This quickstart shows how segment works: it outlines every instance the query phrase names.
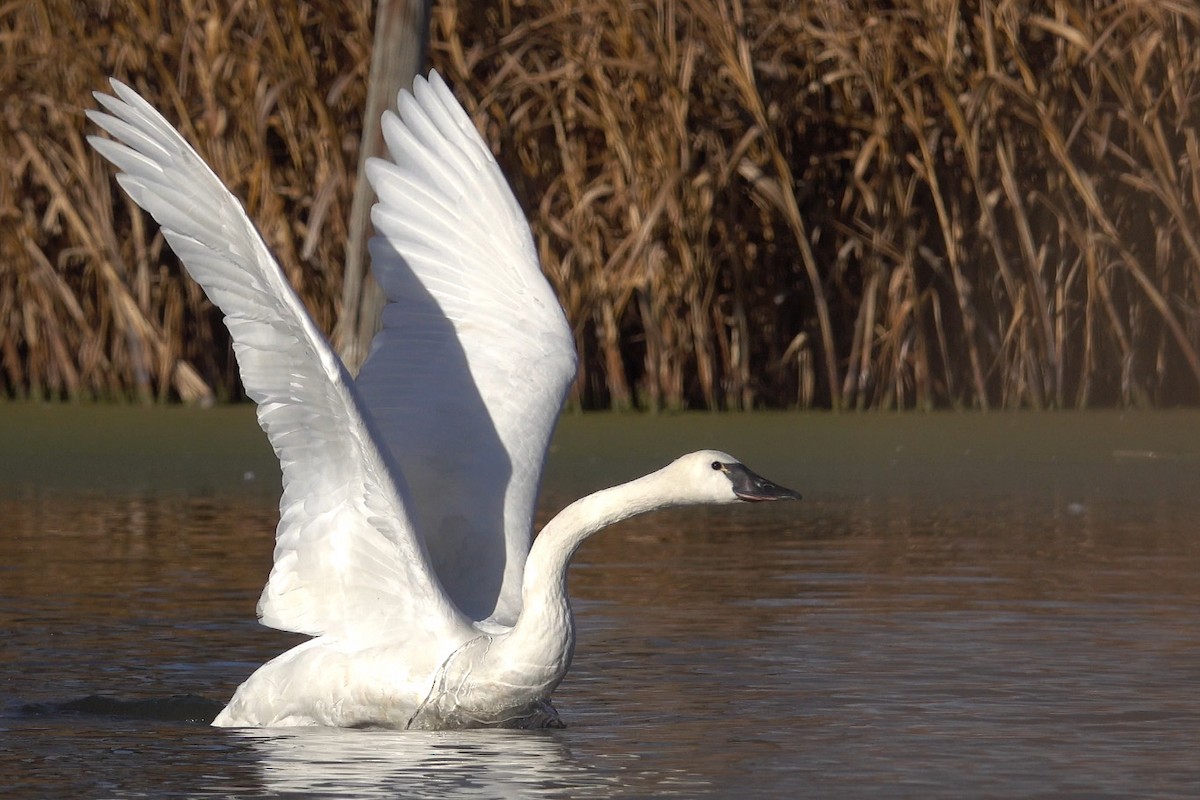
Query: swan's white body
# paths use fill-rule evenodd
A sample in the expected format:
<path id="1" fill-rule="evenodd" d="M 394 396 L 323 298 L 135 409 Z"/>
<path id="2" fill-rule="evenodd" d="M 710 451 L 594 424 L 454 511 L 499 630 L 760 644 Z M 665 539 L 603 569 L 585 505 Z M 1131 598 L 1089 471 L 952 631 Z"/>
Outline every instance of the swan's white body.
<path id="1" fill-rule="evenodd" d="M 187 269 L 225 315 L 247 394 L 258 403 L 258 418 L 281 462 L 284 486 L 273 568 L 257 608 L 263 624 L 315 637 L 262 666 L 243 684 L 213 724 L 222 726 L 371 725 L 426 728 L 559 725 L 548 698 L 569 667 L 575 635 L 565 586 L 568 561 L 586 536 L 619 519 L 665 506 L 798 497 L 752 474 L 724 452 L 704 451 L 681 458 L 654 474 L 580 499 L 551 520 L 531 548 L 531 527 L 544 455 L 576 363 L 570 331 L 552 290 L 540 272 L 527 223 L 489 151 L 437 73 L 399 97 L 400 116 L 385 114 L 384 132 L 393 161 L 372 160 L 367 173 L 380 198 L 373 211 L 372 269 L 387 297 L 382 326 L 360 375 L 353 380 L 319 332 L 241 206 L 184 140 L 134 91 L 114 80 L 115 96 L 95 95 L 108 113 L 88 112 L 91 118 L 120 142 L 92 137 L 92 145 L 121 170 L 117 180 L 155 220 Z"/>

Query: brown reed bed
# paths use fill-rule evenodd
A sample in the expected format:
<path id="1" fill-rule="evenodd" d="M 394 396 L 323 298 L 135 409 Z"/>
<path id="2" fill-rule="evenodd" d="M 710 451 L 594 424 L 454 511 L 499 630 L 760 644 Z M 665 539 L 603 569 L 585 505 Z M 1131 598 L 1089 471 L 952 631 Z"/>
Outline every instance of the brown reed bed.
<path id="1" fill-rule="evenodd" d="M 155 226 L 116 188 L 109 168 L 97 159 L 83 138 L 91 132 L 82 110 L 96 106 L 90 92 L 107 88 L 107 75 L 117 75 L 147 96 L 185 133 L 247 207 L 320 324 L 328 331 L 336 311 L 350 193 L 369 48 L 369 20 L 360 4 L 334 0 L 296 4 L 176 2 L 169 0 L 99 3 L 88 0 L 39 0 L 0 6 L 0 85 L 3 89 L 0 154 L 9 171 L 0 196 L 0 327 L 3 391 L 10 396 L 65 398 L 172 398 L 199 401 L 238 395 L 237 372 L 220 318 L 164 246 Z"/>
<path id="2" fill-rule="evenodd" d="M 545 268 L 574 325 L 582 359 L 576 399 L 585 406 L 661 408 L 795 406 L 890 408 L 1194 404 L 1200 396 L 1200 145 L 1200 13 L 1192 3 L 1134 0 L 1049 2 L 771 2 L 767 0 L 528 0 L 484 5 L 444 0 L 434 7 L 430 61 L 463 90 L 529 213 Z M 248 207 L 324 329 L 335 320 L 371 38 L 362 3 L 330 0 L 291 3 L 112 1 L 96 12 L 91 3 L 37 0 L 0 7 L 0 83 L 5 89 L 0 151 L 10 169 L 0 199 L 0 353 L 5 394 L 42 397 L 125 396 L 198 398 L 237 395 L 236 375 L 219 320 L 83 143 L 89 95 L 112 72 L 130 81 L 183 128 Z"/>

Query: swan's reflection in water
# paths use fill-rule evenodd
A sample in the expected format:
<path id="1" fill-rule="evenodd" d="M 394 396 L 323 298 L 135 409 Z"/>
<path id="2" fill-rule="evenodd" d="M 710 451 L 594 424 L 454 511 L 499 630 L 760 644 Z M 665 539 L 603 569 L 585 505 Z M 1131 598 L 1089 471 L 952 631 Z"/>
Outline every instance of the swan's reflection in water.
<path id="1" fill-rule="evenodd" d="M 574 760 L 566 743 L 554 733 L 494 730 L 434 732 L 309 728 L 289 729 L 238 729 L 229 732 L 247 742 L 259 757 L 263 788 L 273 793 L 302 793 L 306 796 L 357 797 L 611 797 L 628 789 L 611 772 L 594 770 Z"/>

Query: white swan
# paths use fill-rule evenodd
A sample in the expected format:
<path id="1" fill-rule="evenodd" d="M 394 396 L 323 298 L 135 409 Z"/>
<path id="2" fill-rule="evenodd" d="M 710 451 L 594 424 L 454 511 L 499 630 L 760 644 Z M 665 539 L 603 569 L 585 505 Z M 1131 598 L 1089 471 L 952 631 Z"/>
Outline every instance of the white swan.
<path id="1" fill-rule="evenodd" d="M 357 380 L 352 379 L 308 314 L 237 200 L 174 129 L 135 91 L 113 79 L 114 96 L 95 94 L 107 113 L 88 111 L 89 118 L 118 141 L 90 136 L 92 146 L 119 168 L 118 183 L 154 218 L 191 275 L 225 315 L 246 392 L 258 405 L 258 419 L 282 464 L 283 488 L 273 567 L 257 608 L 264 625 L 315 637 L 263 665 L 240 686 L 214 726 L 373 725 L 417 728 L 562 726 L 548 699 L 570 666 L 575 634 L 566 589 L 567 563 L 586 536 L 620 519 L 667 506 L 796 498 L 800 495 L 760 478 L 727 454 L 708 450 L 687 455 L 651 475 L 584 497 L 558 514 L 530 546 L 533 514 L 546 448 L 576 364 L 570 329 L 538 264 L 528 225 L 490 152 L 444 82 L 434 73 L 399 96 L 399 115 L 386 113 L 382 126 L 393 163 L 375 159 L 367 172 L 380 200 L 373 210 L 372 267 L 387 296 L 382 328 Z"/>

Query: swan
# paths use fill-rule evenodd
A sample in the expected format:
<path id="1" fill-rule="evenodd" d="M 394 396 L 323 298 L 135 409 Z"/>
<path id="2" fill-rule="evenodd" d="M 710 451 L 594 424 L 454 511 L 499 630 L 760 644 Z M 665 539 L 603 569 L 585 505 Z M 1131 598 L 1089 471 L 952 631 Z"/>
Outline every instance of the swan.
<path id="1" fill-rule="evenodd" d="M 556 296 L 540 270 L 528 224 L 491 153 L 437 71 L 398 96 L 398 113 L 386 112 L 382 124 L 390 160 L 371 159 L 366 173 L 379 199 L 372 211 L 371 267 L 386 296 L 381 329 L 358 376 L 353 379 L 307 312 L 241 205 L 176 130 L 135 91 L 114 78 L 87 116 L 112 138 L 90 135 L 89 143 L 118 169 L 118 184 L 153 218 L 187 270 L 225 316 L 246 393 L 281 465 L 283 486 L 272 568 L 256 610 L 263 625 L 312 637 L 255 670 L 211 724 L 234 727 L 323 725 L 439 729 L 477 727 L 563 727 L 549 698 L 570 666 L 576 633 L 566 587 L 569 561 L 588 535 L 631 516 L 667 507 L 796 499 L 800 495 L 761 477 L 724 451 L 692 452 L 645 476 L 570 503 L 532 539 L 533 514 L 547 447 L 577 364 L 572 335 Z"/>

